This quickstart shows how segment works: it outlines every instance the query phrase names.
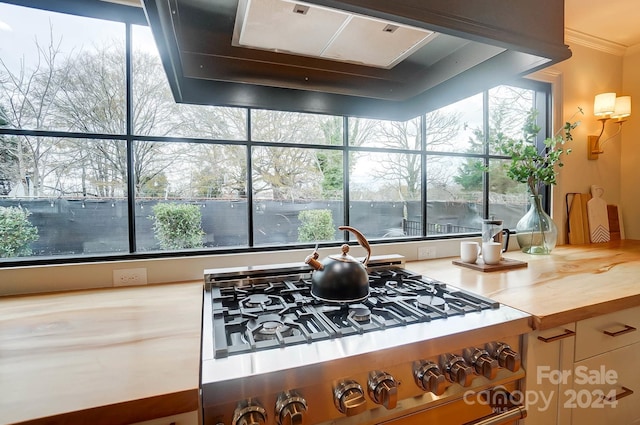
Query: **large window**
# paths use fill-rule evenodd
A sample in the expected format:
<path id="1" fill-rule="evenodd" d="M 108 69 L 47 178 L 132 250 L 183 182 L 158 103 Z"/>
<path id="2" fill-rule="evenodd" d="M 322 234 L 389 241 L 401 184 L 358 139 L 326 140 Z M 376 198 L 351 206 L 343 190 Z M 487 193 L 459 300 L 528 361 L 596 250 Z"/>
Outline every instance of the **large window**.
<path id="1" fill-rule="evenodd" d="M 478 233 L 482 218 L 494 216 L 513 226 L 526 209 L 525 188 L 507 179 L 502 166 L 507 160 L 494 152 L 492 142 L 501 137 L 519 137 L 527 112 L 537 108 L 544 137 L 549 91 L 545 84 L 523 81 L 489 90 L 405 122 L 248 109 L 175 104 L 149 29 L 141 24 L 145 17 L 140 9 L 113 4 L 123 22 L 0 3 L 0 234 L 0 266 L 52 261 L 80 261 L 98 258 L 197 254 L 286 247 L 342 241 L 346 235 L 336 228 L 346 223 L 361 230 L 373 243 L 421 238 L 437 238 Z M 82 2 L 89 16 L 94 2 Z"/>

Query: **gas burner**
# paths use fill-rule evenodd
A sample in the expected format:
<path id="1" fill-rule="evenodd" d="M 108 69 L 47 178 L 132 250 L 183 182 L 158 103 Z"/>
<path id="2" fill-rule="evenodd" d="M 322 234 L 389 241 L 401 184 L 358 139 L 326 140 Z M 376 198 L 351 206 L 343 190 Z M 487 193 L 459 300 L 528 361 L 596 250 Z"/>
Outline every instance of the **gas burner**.
<path id="1" fill-rule="evenodd" d="M 363 304 L 357 304 L 349 307 L 349 316 L 353 318 L 357 322 L 368 322 L 371 317 L 371 312 L 369 308 Z"/>
<path id="2" fill-rule="evenodd" d="M 250 320 L 247 324 L 247 332 L 250 333 L 255 341 L 263 341 L 275 339 L 281 337 L 287 337 L 293 335 L 293 328 L 284 322 L 281 316 L 276 314 L 268 314 L 257 317 L 259 318 Z"/>
<path id="3" fill-rule="evenodd" d="M 250 308 L 255 307 L 264 307 L 273 304 L 272 296 L 264 294 L 258 293 L 256 294 L 252 294 L 247 297 L 241 301 L 243 305 Z"/>
<path id="4" fill-rule="evenodd" d="M 446 303 L 444 299 L 440 297 L 433 295 L 422 295 L 417 297 L 416 302 L 418 306 L 424 308 L 435 307 L 441 309 Z"/>
<path id="5" fill-rule="evenodd" d="M 400 268 L 391 267 L 386 269 L 377 268 L 370 270 L 370 295 L 366 300 L 350 303 L 331 303 L 311 297 L 311 275 L 306 272 L 294 275 L 286 271 L 269 277 L 266 272 L 259 273 L 256 279 L 243 276 L 239 281 L 235 271 L 226 280 L 224 274 L 218 276 L 206 275 L 209 282 L 208 290 L 215 337 L 213 342 L 215 358 L 299 344 L 309 344 L 318 341 L 444 319 L 458 315 L 498 308 L 500 303 L 469 293 L 449 287 L 443 283 Z"/>
<path id="6" fill-rule="evenodd" d="M 405 287 L 402 282 L 402 280 L 398 281 L 387 281 L 382 285 L 370 288 L 371 294 L 373 296 L 383 296 L 395 298 L 410 297 L 415 297 L 418 293 L 409 287 Z"/>
<path id="7" fill-rule="evenodd" d="M 370 286 L 376 287 L 379 286 L 402 286 L 403 282 L 403 275 L 392 270 L 384 270 L 380 271 L 371 272 L 369 276 L 370 282 Z"/>
<path id="8" fill-rule="evenodd" d="M 390 281 L 385 284 L 384 289 L 387 295 L 396 295 L 415 296 L 416 292 L 403 286 L 402 279 L 399 284 L 395 281 Z"/>

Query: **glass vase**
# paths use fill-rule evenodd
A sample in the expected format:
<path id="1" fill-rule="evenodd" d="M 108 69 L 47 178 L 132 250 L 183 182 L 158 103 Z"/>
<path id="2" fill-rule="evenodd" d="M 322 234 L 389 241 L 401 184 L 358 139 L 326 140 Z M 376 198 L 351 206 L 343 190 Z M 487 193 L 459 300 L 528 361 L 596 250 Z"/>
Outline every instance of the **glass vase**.
<path id="1" fill-rule="evenodd" d="M 523 253 L 534 254 L 549 254 L 556 247 L 558 231 L 557 227 L 551 218 L 544 210 L 542 206 L 542 199 L 541 195 L 529 195 L 530 206 L 528 211 L 519 221 L 516 226 L 516 238 Z"/>

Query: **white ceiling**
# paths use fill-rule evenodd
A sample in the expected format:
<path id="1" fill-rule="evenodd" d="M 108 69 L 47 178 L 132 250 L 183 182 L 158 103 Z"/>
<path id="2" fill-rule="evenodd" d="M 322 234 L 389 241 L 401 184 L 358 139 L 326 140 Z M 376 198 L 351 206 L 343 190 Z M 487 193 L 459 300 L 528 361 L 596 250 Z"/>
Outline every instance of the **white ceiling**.
<path id="1" fill-rule="evenodd" d="M 565 0 L 565 28 L 583 34 L 626 47 L 629 47 L 640 44 L 640 2 L 636 0 Z"/>

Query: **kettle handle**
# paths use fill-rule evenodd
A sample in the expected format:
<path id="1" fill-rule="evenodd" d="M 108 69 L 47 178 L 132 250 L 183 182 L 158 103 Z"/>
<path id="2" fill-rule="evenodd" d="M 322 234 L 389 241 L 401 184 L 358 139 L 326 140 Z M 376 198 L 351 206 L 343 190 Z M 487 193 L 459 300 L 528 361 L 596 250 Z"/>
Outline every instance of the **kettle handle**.
<path id="1" fill-rule="evenodd" d="M 339 226 L 338 229 L 341 230 L 345 230 L 349 231 L 355 235 L 360 245 L 367 251 L 367 255 L 363 263 L 366 268 L 367 265 L 371 255 L 371 251 L 370 246 L 367 240 L 363 234 L 356 229 L 352 227 L 348 226 Z"/>

